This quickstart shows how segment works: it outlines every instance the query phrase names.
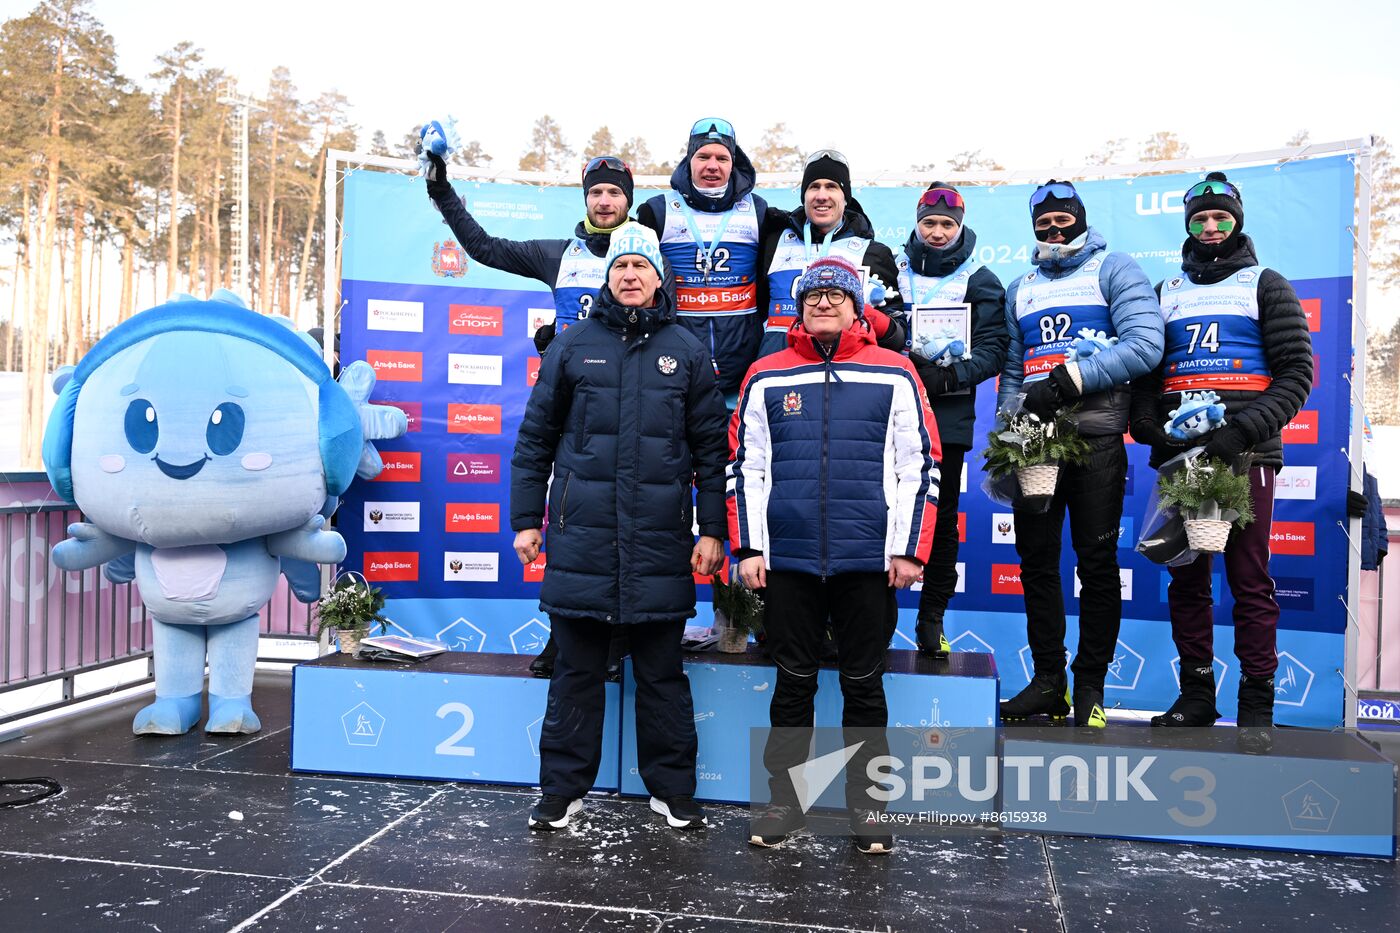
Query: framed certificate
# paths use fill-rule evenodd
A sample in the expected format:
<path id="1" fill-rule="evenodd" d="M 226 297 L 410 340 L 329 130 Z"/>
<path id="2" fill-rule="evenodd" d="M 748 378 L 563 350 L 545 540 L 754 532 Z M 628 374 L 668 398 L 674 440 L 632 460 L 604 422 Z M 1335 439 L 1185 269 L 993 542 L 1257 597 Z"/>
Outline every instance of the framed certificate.
<path id="1" fill-rule="evenodd" d="M 965 360 L 971 357 L 972 344 L 971 331 L 971 307 L 970 303 L 936 302 L 928 304 L 912 306 L 908 313 L 911 346 L 919 350 L 925 337 L 941 346 L 946 346 L 949 341 L 961 341 L 963 353 L 953 355 L 955 359 Z M 965 388 L 945 394 L 950 395 L 966 395 L 971 389 Z"/>

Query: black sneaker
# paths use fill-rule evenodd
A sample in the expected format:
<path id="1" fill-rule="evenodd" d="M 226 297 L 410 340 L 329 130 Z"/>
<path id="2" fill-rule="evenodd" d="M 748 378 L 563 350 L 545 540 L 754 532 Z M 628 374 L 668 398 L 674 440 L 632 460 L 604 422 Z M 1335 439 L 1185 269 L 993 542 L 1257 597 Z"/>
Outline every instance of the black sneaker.
<path id="1" fill-rule="evenodd" d="M 1046 716 L 1059 722 L 1069 717 L 1070 708 L 1066 676 L 1062 671 L 1051 674 L 1037 673 L 1026 687 L 1014 697 L 1000 703 L 1000 713 L 1003 720 L 1023 720 L 1035 716 Z"/>
<path id="2" fill-rule="evenodd" d="M 1073 706 L 1075 726 L 1102 729 L 1106 727 L 1107 721 L 1103 706 L 1103 689 L 1093 686 L 1081 686 L 1076 684 L 1073 694 Z"/>
<path id="3" fill-rule="evenodd" d="M 943 619 L 930 617 L 916 619 L 915 629 L 918 649 L 921 653 L 940 659 L 948 657 L 951 652 L 951 647 L 944 633 L 944 626 Z"/>
<path id="4" fill-rule="evenodd" d="M 879 811 L 861 808 L 854 808 L 850 811 L 849 820 L 852 837 L 859 851 L 866 854 L 891 854 L 894 850 L 894 838 L 887 828 L 888 824 L 881 821 Z"/>
<path id="5" fill-rule="evenodd" d="M 679 830 L 692 830 L 702 828 L 706 822 L 704 811 L 691 795 L 679 795 L 665 798 L 651 797 L 650 806 L 652 811 L 663 815 L 671 828 Z"/>
<path id="6" fill-rule="evenodd" d="M 529 816 L 529 829 L 551 831 L 565 827 L 573 817 L 583 810 L 582 799 L 571 799 L 561 795 L 543 794 Z"/>
<path id="7" fill-rule="evenodd" d="M 797 805 L 769 804 L 751 822 L 749 844 L 764 847 L 774 847 L 783 843 L 790 834 L 806 826 L 805 816 Z"/>

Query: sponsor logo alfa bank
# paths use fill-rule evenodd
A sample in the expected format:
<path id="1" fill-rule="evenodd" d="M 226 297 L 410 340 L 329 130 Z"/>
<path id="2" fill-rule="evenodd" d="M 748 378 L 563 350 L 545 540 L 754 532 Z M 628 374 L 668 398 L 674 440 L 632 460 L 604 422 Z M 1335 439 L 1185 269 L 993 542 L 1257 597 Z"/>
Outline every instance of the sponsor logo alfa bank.
<path id="1" fill-rule="evenodd" d="M 447 465 L 447 478 L 448 482 L 467 483 L 498 483 L 500 475 L 500 455 L 468 453 L 464 454 L 448 454 Z"/>
<path id="2" fill-rule="evenodd" d="M 448 383 L 453 384 L 484 385 L 500 386 L 502 382 L 502 357 L 498 355 L 489 355 L 448 353 Z"/>
<path id="3" fill-rule="evenodd" d="M 416 582 L 418 577 L 419 552 L 364 552 L 364 554 L 364 577 L 370 581 L 399 582 Z"/>
<path id="4" fill-rule="evenodd" d="M 999 564 L 993 563 L 991 567 L 991 593 L 996 594 L 1022 594 L 1023 590 L 1020 575 L 1020 568 L 1018 564 Z"/>
<path id="5" fill-rule="evenodd" d="M 500 505 L 496 503 L 448 503 L 446 507 L 445 520 L 445 531 L 453 533 L 495 533 L 500 531 Z"/>
<path id="6" fill-rule="evenodd" d="M 423 329 L 424 312 L 422 302 L 384 299 L 370 299 L 367 303 L 367 330 L 422 333 Z"/>
<path id="7" fill-rule="evenodd" d="M 414 451 L 381 451 L 383 469 L 373 482 L 421 482 L 421 453 Z"/>
<path id="8" fill-rule="evenodd" d="M 366 354 L 366 360 L 372 366 L 378 381 L 422 382 L 422 353 L 413 351 L 369 350 Z"/>
<path id="9" fill-rule="evenodd" d="M 444 552 L 443 582 L 498 582 L 499 552 L 492 552 Z"/>
<path id="10" fill-rule="evenodd" d="M 366 501 L 363 505 L 363 529 L 368 532 L 418 532 L 420 524 L 420 503 L 416 501 L 387 502 L 383 501 Z"/>
<path id="11" fill-rule="evenodd" d="M 532 387 L 537 383 L 541 365 L 541 357 L 533 356 L 527 359 L 526 374 L 526 385 Z"/>
<path id="12" fill-rule="evenodd" d="M 547 562 L 547 553 L 541 552 L 535 561 L 523 566 L 523 582 L 542 582 Z"/>
<path id="13" fill-rule="evenodd" d="M 504 319 L 502 307 L 453 304 L 449 306 L 449 332 L 455 334 L 466 334 L 478 336 L 499 336 L 503 334 Z"/>
<path id="14" fill-rule="evenodd" d="M 448 403 L 448 433 L 491 434 L 502 434 L 502 409 L 500 405 L 463 403 Z"/>
<path id="15" fill-rule="evenodd" d="M 1314 410 L 1301 410 L 1292 421 L 1283 428 L 1281 435 L 1284 444 L 1318 444 L 1318 412 Z"/>
<path id="16" fill-rule="evenodd" d="M 1284 466 L 1275 478 L 1275 499 L 1314 500 L 1316 495 L 1317 466 Z"/>
<path id="17" fill-rule="evenodd" d="M 1292 522 L 1274 521 L 1271 528 L 1270 539 L 1270 549 L 1273 554 L 1311 556 L 1315 554 L 1315 530 L 1313 522 Z"/>
<path id="18" fill-rule="evenodd" d="M 1313 333 L 1321 332 L 1322 320 L 1322 298 L 1310 298 L 1308 299 L 1300 299 L 1300 304 L 1307 320 L 1308 330 Z"/>

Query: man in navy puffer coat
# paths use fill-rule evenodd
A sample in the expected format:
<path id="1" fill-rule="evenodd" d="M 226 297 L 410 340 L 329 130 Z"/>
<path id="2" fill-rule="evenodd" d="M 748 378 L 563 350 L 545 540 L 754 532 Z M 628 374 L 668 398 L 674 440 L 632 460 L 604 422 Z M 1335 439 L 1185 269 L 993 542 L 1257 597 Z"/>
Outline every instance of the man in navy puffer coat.
<path id="1" fill-rule="evenodd" d="M 591 316 L 559 335 L 545 355 L 521 425 L 512 461 L 511 519 L 517 553 L 525 564 L 538 558 L 548 496 L 549 546 L 540 605 L 549 615 L 559 647 L 540 743 L 542 797 L 529 822 L 536 829 L 565 826 L 596 778 L 601 754 L 606 660 L 612 625 L 627 625 L 637 683 L 637 740 L 641 775 L 653 797 L 652 806 L 676 828 L 698 827 L 704 819 L 694 802 L 696 742 L 689 682 L 682 669 L 680 642 L 685 620 L 695 615 L 694 573 L 713 574 L 723 559 L 726 412 L 707 349 L 675 321 L 674 305 L 659 283 L 664 265 L 653 233 L 634 223 L 617 230 L 609 250 L 607 284 L 600 290 Z M 700 540 L 692 536 L 697 512 Z"/>

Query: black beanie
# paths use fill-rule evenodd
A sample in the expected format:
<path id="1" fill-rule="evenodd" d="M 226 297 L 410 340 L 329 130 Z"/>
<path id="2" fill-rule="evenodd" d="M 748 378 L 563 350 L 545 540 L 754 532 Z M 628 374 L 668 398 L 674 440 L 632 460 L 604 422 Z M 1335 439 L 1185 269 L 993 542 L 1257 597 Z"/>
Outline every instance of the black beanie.
<path id="1" fill-rule="evenodd" d="M 946 200 L 938 200 L 933 206 L 919 202 L 916 213 L 916 223 L 925 217 L 933 215 L 947 216 L 961 227 L 964 219 L 965 211 L 964 207 L 951 207 Z M 935 189 L 943 188 L 956 192 L 954 187 L 940 181 L 934 181 L 927 190 L 931 191 Z"/>
<path id="2" fill-rule="evenodd" d="M 1189 234 L 1191 217 L 1196 213 L 1207 210 L 1222 210 L 1231 214 L 1235 220 L 1235 228 L 1231 233 L 1232 237 L 1242 232 L 1244 221 L 1244 210 L 1241 199 L 1229 194 L 1227 190 L 1238 191 L 1238 187 L 1230 183 L 1223 172 L 1215 171 L 1208 174 L 1204 182 L 1221 182 L 1225 185 L 1206 185 L 1206 192 L 1192 198 L 1185 202 L 1185 224 Z M 1229 190 L 1224 186 L 1229 184 Z"/>
<path id="3" fill-rule="evenodd" d="M 629 212 L 633 203 L 634 193 L 634 182 L 630 171 L 621 171 L 601 164 L 591 171 L 584 174 L 582 183 L 585 199 L 592 186 L 599 184 L 610 184 L 615 185 L 622 190 L 627 201 Z"/>
<path id="4" fill-rule="evenodd" d="M 1070 198 L 1061 198 L 1049 193 L 1042 201 L 1031 205 L 1031 216 L 1033 224 L 1044 214 L 1052 212 L 1065 212 L 1075 217 L 1075 222 L 1067 228 L 1060 228 L 1066 241 L 1073 241 L 1086 232 L 1088 228 L 1086 208 L 1071 183 L 1051 179 L 1039 188 L 1055 185 L 1064 185 L 1069 187 L 1073 193 Z M 1036 239 L 1043 241 L 1049 235 L 1048 231 L 1035 231 Z"/>
<path id="5" fill-rule="evenodd" d="M 824 150 L 814 159 L 809 160 L 804 167 L 801 183 L 800 193 L 804 194 L 809 185 L 816 179 L 828 179 L 838 184 L 848 202 L 853 198 L 849 165 L 830 157 Z"/>

